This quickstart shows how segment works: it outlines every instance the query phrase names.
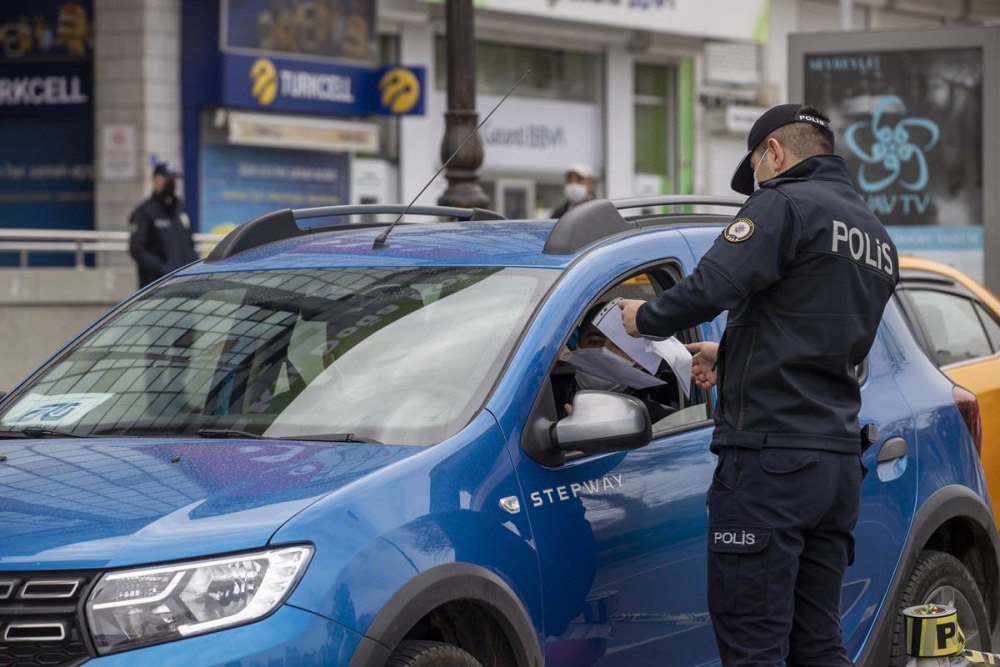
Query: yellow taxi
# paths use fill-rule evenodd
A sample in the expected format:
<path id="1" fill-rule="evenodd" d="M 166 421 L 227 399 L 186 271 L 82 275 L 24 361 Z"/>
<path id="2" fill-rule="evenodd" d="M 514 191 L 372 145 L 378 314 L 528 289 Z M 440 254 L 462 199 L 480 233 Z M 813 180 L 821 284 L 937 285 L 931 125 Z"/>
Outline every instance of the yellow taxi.
<path id="1" fill-rule="evenodd" d="M 1000 301 L 987 289 L 964 273 L 950 266 L 931 260 L 906 256 L 900 256 L 900 279 L 897 296 L 913 327 L 915 333 L 929 356 L 951 380 L 976 394 L 982 419 L 981 458 L 996 518 L 1000 520 L 1000 353 Z"/>

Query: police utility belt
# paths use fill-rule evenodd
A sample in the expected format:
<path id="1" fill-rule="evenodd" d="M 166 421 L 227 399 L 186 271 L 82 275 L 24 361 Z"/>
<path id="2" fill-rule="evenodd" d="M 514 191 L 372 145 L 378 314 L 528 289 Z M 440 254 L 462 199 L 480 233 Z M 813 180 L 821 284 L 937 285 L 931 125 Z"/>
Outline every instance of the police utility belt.
<path id="1" fill-rule="evenodd" d="M 823 436 L 812 435 L 804 436 L 772 435 L 761 433 L 742 431 L 727 431 L 716 438 L 715 446 L 724 447 L 739 447 L 748 449 L 761 450 L 768 446 L 783 448 L 799 448 L 804 439 L 813 442 L 818 439 L 822 440 Z M 859 434 L 862 454 L 871 446 L 878 441 L 879 432 L 876 424 L 870 423 L 862 427 Z M 836 438 L 836 442 L 843 442 L 841 438 Z M 789 439 L 783 443 L 782 439 Z"/>

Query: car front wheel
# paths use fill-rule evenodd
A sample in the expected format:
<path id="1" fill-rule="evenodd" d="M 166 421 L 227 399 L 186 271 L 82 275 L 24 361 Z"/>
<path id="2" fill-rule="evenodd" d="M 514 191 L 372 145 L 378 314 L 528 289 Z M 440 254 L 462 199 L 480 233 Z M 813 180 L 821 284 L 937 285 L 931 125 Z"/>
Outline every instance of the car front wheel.
<path id="1" fill-rule="evenodd" d="M 910 573 L 893 626 L 890 667 L 904 667 L 908 660 L 905 648 L 905 634 L 902 610 L 915 605 L 930 604 L 949 606 L 956 609 L 959 624 L 965 635 L 967 648 L 988 652 L 992 650 L 992 640 L 990 634 L 988 614 L 983 597 L 975 580 L 965 565 L 951 554 L 926 549 L 921 554 Z"/>
<path id="2" fill-rule="evenodd" d="M 482 667 L 481 663 L 472 655 L 458 647 L 440 642 L 408 640 L 402 642 L 392 655 L 385 667 Z"/>

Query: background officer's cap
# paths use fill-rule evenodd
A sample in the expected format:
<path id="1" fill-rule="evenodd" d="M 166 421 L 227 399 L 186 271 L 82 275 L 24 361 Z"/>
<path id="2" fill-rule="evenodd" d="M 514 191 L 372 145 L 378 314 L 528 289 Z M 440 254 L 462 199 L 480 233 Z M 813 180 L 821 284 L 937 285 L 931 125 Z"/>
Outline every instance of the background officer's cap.
<path id="1" fill-rule="evenodd" d="M 811 123 L 825 129 L 829 129 L 829 123 L 817 117 L 799 112 L 805 105 L 794 103 L 775 106 L 767 111 L 756 120 L 748 136 L 748 150 L 733 174 L 731 181 L 731 186 L 734 191 L 750 196 L 754 190 L 753 166 L 751 166 L 751 156 L 756 147 L 778 128 L 792 123 L 801 122 Z"/>
<path id="2" fill-rule="evenodd" d="M 160 161 L 155 163 L 153 171 L 153 176 L 165 176 L 169 178 L 175 177 L 179 177 L 183 174 L 171 163 L 166 161 Z"/>

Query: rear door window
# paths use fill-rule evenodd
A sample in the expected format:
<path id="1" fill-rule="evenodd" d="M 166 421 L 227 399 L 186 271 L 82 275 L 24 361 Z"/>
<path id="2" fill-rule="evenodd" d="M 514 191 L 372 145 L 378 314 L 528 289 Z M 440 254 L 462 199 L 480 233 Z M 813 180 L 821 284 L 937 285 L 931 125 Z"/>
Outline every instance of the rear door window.
<path id="1" fill-rule="evenodd" d="M 939 365 L 943 366 L 991 355 L 994 349 L 977 312 L 973 301 L 964 297 L 944 292 L 931 290 L 911 290 L 909 294 Z"/>
<path id="2" fill-rule="evenodd" d="M 989 338 L 992 349 L 995 352 L 1000 351 L 1000 325 L 995 316 L 980 303 L 976 301 L 975 307 L 986 330 Z"/>

